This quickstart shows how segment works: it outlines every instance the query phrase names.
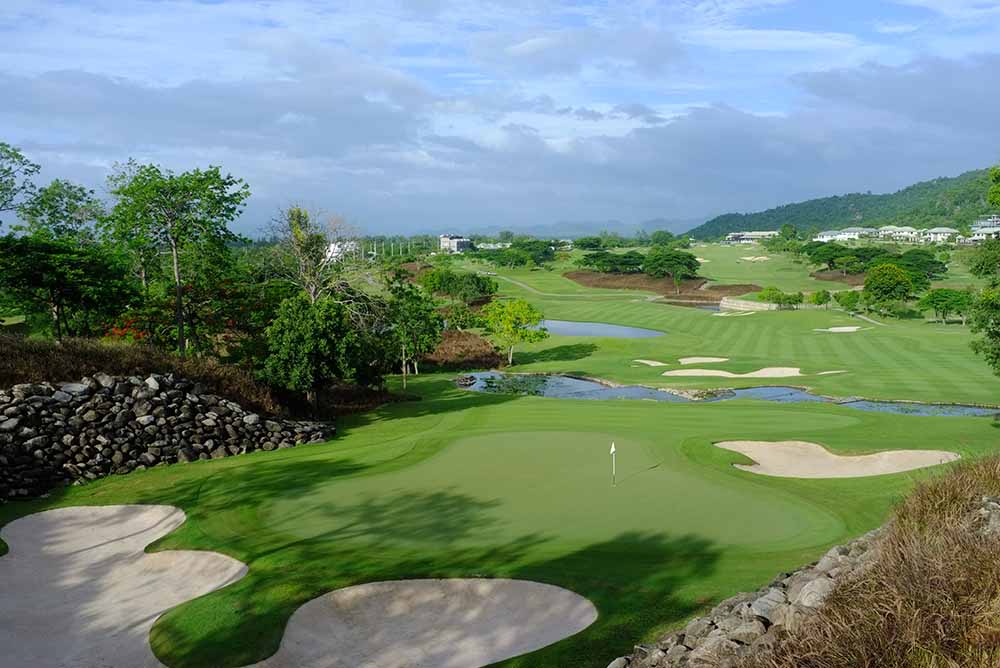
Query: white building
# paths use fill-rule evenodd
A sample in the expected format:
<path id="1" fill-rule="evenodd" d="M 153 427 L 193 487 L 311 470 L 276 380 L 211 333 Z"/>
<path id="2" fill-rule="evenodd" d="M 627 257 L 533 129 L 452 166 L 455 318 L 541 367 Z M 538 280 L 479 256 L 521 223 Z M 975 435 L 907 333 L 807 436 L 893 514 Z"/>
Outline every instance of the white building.
<path id="1" fill-rule="evenodd" d="M 1000 227 L 1000 215 L 994 214 L 978 221 L 971 226 L 973 231 L 983 228 L 991 228 Z"/>
<path id="2" fill-rule="evenodd" d="M 1000 225 L 996 226 L 990 227 L 978 227 L 973 229 L 970 239 L 971 242 L 976 243 L 984 241 L 988 239 L 1000 239 Z"/>
<path id="3" fill-rule="evenodd" d="M 765 239 L 777 237 L 780 233 L 779 231 L 744 231 L 740 232 L 728 233 L 723 243 L 732 244 L 749 244 L 756 243 Z"/>
<path id="4" fill-rule="evenodd" d="M 326 260 L 329 262 L 336 262 L 340 261 L 350 254 L 357 253 L 359 246 L 357 242 L 353 241 L 335 241 L 329 244 L 326 253 Z"/>
<path id="5" fill-rule="evenodd" d="M 471 248 L 472 244 L 471 240 L 461 235 L 456 235 L 444 234 L 439 236 L 439 244 L 440 250 L 450 253 L 461 253 Z"/>
<path id="6" fill-rule="evenodd" d="M 836 241 L 836 242 L 857 240 L 864 237 L 878 236 L 878 231 L 873 228 L 853 227 L 849 227 L 839 230 L 830 230 L 819 233 L 814 239 L 815 241 L 826 242 Z"/>
<path id="7" fill-rule="evenodd" d="M 946 227 L 937 227 L 921 231 L 922 240 L 926 243 L 939 243 L 946 242 L 957 237 L 960 233 L 957 229 Z"/>
<path id="8" fill-rule="evenodd" d="M 878 238 L 885 240 L 889 240 L 901 242 L 914 243 L 921 240 L 921 235 L 915 228 L 908 226 L 900 226 L 888 225 L 878 228 Z"/>
<path id="9" fill-rule="evenodd" d="M 477 248 L 481 250 L 503 250 L 507 249 L 511 247 L 511 243 L 503 242 L 486 242 L 484 243 L 478 243 Z"/>

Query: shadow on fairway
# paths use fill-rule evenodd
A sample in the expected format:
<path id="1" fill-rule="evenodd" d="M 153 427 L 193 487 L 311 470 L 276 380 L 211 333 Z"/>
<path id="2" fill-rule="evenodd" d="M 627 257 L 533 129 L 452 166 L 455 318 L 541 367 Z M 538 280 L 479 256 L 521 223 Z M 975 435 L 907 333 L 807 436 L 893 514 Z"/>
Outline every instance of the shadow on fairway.
<path id="1" fill-rule="evenodd" d="M 522 365 L 545 362 L 568 361 L 575 361 L 584 359 L 590 356 L 598 350 L 596 344 L 582 343 L 562 345 L 538 351 L 516 352 L 514 360 L 516 364 Z"/>

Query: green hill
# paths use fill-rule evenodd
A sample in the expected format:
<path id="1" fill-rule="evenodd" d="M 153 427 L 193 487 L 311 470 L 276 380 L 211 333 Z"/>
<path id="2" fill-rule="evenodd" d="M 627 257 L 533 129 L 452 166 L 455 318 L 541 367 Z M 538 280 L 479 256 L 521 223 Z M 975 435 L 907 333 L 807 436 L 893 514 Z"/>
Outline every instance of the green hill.
<path id="1" fill-rule="evenodd" d="M 817 231 L 856 226 L 876 227 L 891 224 L 925 228 L 940 226 L 957 227 L 970 224 L 992 211 L 986 199 L 989 186 L 988 169 L 969 171 L 957 177 L 935 179 L 919 183 L 890 194 L 866 194 L 856 193 L 810 200 L 786 205 L 760 212 L 744 214 L 731 213 L 718 216 L 688 232 L 693 237 L 703 239 L 717 238 L 731 232 L 753 230 L 778 230 L 785 224 L 792 224 L 802 231 Z"/>

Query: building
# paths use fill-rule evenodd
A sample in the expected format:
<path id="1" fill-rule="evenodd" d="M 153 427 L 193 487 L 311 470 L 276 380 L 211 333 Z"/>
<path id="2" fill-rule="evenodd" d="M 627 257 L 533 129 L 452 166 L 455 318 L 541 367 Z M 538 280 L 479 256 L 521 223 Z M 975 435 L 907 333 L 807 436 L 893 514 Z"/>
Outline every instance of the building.
<path id="1" fill-rule="evenodd" d="M 354 241 L 335 241 L 329 244 L 326 254 L 326 261 L 339 262 L 349 255 L 358 251 L 359 247 L 358 243 Z"/>
<path id="2" fill-rule="evenodd" d="M 937 227 L 921 231 L 922 240 L 926 243 L 942 243 L 958 237 L 960 233 L 957 229 L 946 227 Z"/>
<path id="3" fill-rule="evenodd" d="M 983 228 L 993 228 L 1000 227 L 1000 215 L 994 214 L 986 218 L 981 219 L 972 225 L 971 227 L 973 231 Z"/>
<path id="4" fill-rule="evenodd" d="M 471 240 L 461 235 L 456 235 L 444 234 L 439 236 L 439 244 L 440 250 L 449 253 L 461 253 L 471 248 L 472 244 Z"/>
<path id="5" fill-rule="evenodd" d="M 916 243 L 921 241 L 921 234 L 914 228 L 910 226 L 900 226 L 888 225 L 878 228 L 878 237 L 883 240 L 888 240 L 907 243 Z"/>
<path id="6" fill-rule="evenodd" d="M 485 242 L 483 243 L 479 243 L 475 246 L 481 250 L 503 250 L 507 249 L 511 247 L 511 243 L 503 242 Z"/>
<path id="7" fill-rule="evenodd" d="M 723 243 L 732 244 L 750 244 L 759 242 L 765 239 L 777 237 L 781 233 L 778 231 L 742 231 L 728 234 Z"/>
<path id="8" fill-rule="evenodd" d="M 990 239 L 1000 239 L 1000 225 L 990 227 L 986 226 L 974 228 L 970 240 L 973 243 L 978 243 Z"/>

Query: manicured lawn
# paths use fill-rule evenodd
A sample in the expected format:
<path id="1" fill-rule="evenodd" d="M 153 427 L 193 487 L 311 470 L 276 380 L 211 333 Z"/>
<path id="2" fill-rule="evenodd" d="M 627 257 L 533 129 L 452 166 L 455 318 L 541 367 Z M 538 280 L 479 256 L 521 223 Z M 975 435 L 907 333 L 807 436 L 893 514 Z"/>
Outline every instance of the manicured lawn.
<path id="1" fill-rule="evenodd" d="M 760 477 L 730 467 L 742 457 L 713 447 L 712 441 L 731 439 L 811 439 L 843 453 L 895 448 L 945 448 L 973 457 L 993 449 L 998 433 L 989 419 L 904 417 L 866 413 L 829 405 L 779 405 L 751 402 L 681 406 L 640 401 L 596 402 L 490 396 L 457 390 L 447 376 L 420 376 L 411 387 L 423 400 L 395 405 L 342 421 L 339 438 L 328 444 L 158 469 L 71 489 L 50 499 L 0 507 L 0 522 L 58 504 L 169 503 L 185 509 L 190 520 L 156 547 L 219 550 L 249 564 L 249 575 L 235 585 L 176 608 L 157 623 L 151 641 L 160 658 L 172 666 L 239 666 L 262 658 L 275 649 L 288 616 L 302 603 L 329 590 L 360 582 L 431 576 L 510 576 L 562 585 L 590 598 L 601 612 L 598 622 L 583 633 L 534 654 L 505 662 L 503 666 L 576 666 L 601 668 L 631 645 L 737 591 L 760 586 L 777 573 L 818 557 L 827 547 L 880 524 L 895 499 L 927 472 L 851 480 L 797 480 Z M 618 487 L 610 486 L 609 441 L 617 442 L 620 469 Z"/>
<path id="2" fill-rule="evenodd" d="M 816 280 L 808 275 L 813 268 L 805 263 L 796 262 L 791 255 L 783 253 L 773 253 L 758 245 L 732 246 L 718 244 L 694 245 L 689 252 L 710 261 L 702 263 L 699 274 L 722 284 L 752 283 L 765 287 L 776 287 L 786 292 L 812 292 L 822 289 L 826 289 L 832 292 L 849 289 L 848 285 L 837 282 Z M 743 257 L 769 257 L 766 261 L 750 262 Z"/>

